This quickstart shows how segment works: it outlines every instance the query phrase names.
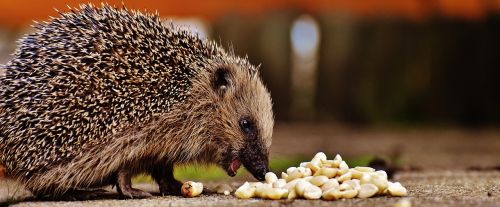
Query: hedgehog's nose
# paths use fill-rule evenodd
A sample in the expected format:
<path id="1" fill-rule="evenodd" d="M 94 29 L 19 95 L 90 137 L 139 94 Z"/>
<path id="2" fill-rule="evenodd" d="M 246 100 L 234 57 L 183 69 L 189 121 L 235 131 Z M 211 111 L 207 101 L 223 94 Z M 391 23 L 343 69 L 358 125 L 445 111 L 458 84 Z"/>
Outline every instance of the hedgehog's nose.
<path id="1" fill-rule="evenodd" d="M 269 173 L 269 169 L 267 169 L 267 166 L 264 166 L 260 168 L 256 170 L 256 171 L 253 175 L 256 179 L 260 181 L 264 181 L 265 180 L 265 176 L 268 171 Z"/>
<path id="2" fill-rule="evenodd" d="M 257 179 L 261 181 L 265 180 L 265 175 L 269 170 L 268 163 L 269 165 L 267 149 L 264 149 L 262 144 L 256 140 L 260 139 L 255 138 L 248 142 L 247 142 L 245 147 L 240 151 L 239 157 L 242 163 L 247 170 Z"/>
<path id="3" fill-rule="evenodd" d="M 260 181 L 264 181 L 265 179 L 265 174 L 261 174 L 259 175 L 258 176 L 257 174 L 256 179 Z"/>

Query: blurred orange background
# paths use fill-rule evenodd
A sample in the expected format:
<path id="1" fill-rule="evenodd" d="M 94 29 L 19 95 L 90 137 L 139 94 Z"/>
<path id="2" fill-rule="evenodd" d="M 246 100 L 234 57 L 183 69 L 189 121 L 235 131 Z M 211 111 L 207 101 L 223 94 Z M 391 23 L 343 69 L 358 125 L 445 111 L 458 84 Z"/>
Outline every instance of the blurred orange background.
<path id="1" fill-rule="evenodd" d="M 290 157 L 294 155 L 310 155 L 319 151 L 340 153 L 344 156 L 377 155 L 397 158 L 401 154 L 407 162 L 427 169 L 484 166 L 498 166 L 500 127 L 500 0 L 235 0 L 170 0 L 156 1 L 108 0 L 107 4 L 151 13 L 158 12 L 163 20 L 193 31 L 216 42 L 226 49 L 232 47 L 237 55 L 248 58 L 253 65 L 260 65 L 260 75 L 271 93 L 276 121 L 274 130 L 272 157 Z M 34 31 L 33 21 L 49 21 L 49 16 L 58 17 L 57 9 L 62 12 L 69 12 L 68 6 L 79 8 L 79 4 L 90 2 L 100 7 L 101 1 L 40 0 L 34 1 L 0 0 L 0 66 L 12 59 L 17 46 L 17 40 Z"/>
<path id="2" fill-rule="evenodd" d="M 178 25 L 189 25 L 193 31 L 218 42 L 225 47 L 232 45 L 237 55 L 246 56 L 255 65 L 262 64 L 261 74 L 273 97 L 274 109 L 278 121 L 328 121 L 367 125 L 457 125 L 469 127 L 496 126 L 500 125 L 500 76 L 498 50 L 500 43 L 500 0 L 358 0 L 354 1 L 336 0 L 264 0 L 242 1 L 218 0 L 202 1 L 194 0 L 134 1 L 108 0 L 108 4 L 146 12 L 157 12 L 167 21 L 171 19 Z M 30 26 L 35 21 L 48 21 L 50 16 L 59 16 L 55 9 L 64 12 L 70 11 L 67 6 L 76 7 L 80 4 L 90 2 L 99 6 L 102 1 L 66 1 L 62 0 L 16 1 L 0 0 L 0 64 L 7 63 L 16 47 L 16 40 L 33 30 Z"/>
<path id="3" fill-rule="evenodd" d="M 305 12 L 311 13 L 337 10 L 347 12 L 359 16 L 386 15 L 394 15 L 419 20 L 431 15 L 441 14 L 446 16 L 463 18 L 476 19 L 484 17 L 486 13 L 500 10 L 500 0 L 363 0 L 355 1 L 333 0 L 271 0 L 234 1 L 220 0 L 201 1 L 199 0 L 186 0 L 182 1 L 172 0 L 155 1 L 151 0 L 139 1 L 130 1 L 110 0 L 104 2 L 121 7 L 122 1 L 127 7 L 141 10 L 154 11 L 158 11 L 161 15 L 182 17 L 193 16 L 209 19 L 217 18 L 225 14 L 229 11 L 240 14 L 254 16 L 260 13 L 272 11 L 278 9 L 299 9 Z M 4 0 L 0 2 L 0 24 L 14 26 L 29 24 L 34 20 L 43 20 L 50 16 L 55 16 L 54 8 L 63 11 L 67 10 L 67 5 L 74 7 L 81 3 L 91 3 L 99 5 L 102 1 L 91 0 L 85 1 L 48 0 L 28 1 L 12 1 Z"/>

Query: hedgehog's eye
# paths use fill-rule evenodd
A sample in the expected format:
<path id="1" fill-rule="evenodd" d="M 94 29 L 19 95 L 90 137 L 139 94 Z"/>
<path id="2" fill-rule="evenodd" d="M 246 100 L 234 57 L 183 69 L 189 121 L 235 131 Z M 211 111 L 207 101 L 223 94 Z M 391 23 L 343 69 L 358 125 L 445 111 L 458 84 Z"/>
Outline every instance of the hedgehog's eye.
<path id="1" fill-rule="evenodd" d="M 243 118 L 241 119 L 240 119 L 239 123 L 241 130 L 247 134 L 249 134 L 253 132 L 253 123 L 247 118 Z"/>
<path id="2" fill-rule="evenodd" d="M 214 85 L 215 89 L 219 90 L 223 91 L 222 92 L 226 90 L 229 84 L 228 77 L 228 73 L 227 69 L 223 68 L 218 68 L 220 69 L 217 69 L 214 75 Z"/>

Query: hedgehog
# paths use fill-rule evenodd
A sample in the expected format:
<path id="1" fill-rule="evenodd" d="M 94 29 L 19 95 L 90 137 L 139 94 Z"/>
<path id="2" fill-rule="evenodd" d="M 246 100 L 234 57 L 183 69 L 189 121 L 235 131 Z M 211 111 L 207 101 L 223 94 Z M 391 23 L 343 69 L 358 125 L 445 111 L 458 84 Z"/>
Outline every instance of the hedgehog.
<path id="1" fill-rule="evenodd" d="M 231 49 L 227 51 L 220 45 L 195 34 L 182 27 L 163 21 L 158 14 L 148 14 L 123 7 L 119 8 L 105 4 L 98 6 L 84 4 L 65 12 L 59 12 L 60 16 L 34 25 L 35 31 L 19 40 L 18 47 L 10 61 L 0 67 L 5 73 L 0 79 L 0 163 L 6 167 L 6 175 L 20 182 L 37 197 L 59 198 L 79 192 L 92 192 L 107 186 L 115 186 L 119 194 L 127 198 L 142 198 L 152 196 L 147 192 L 131 187 L 131 177 L 142 173 L 149 174 L 158 185 L 161 195 L 180 194 L 181 183 L 173 177 L 174 166 L 189 164 L 215 164 L 224 169 L 229 176 L 234 176 L 242 164 L 257 180 L 263 180 L 269 169 L 268 159 L 274 121 L 270 94 L 260 78 L 258 67 L 249 63 L 248 58 L 237 57 Z"/>

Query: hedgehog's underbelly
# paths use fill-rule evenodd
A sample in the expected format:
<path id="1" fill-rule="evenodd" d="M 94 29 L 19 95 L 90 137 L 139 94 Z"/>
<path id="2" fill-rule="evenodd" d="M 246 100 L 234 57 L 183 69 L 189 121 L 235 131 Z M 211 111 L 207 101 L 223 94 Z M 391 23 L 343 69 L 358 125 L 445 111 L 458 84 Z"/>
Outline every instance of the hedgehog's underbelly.
<path id="1" fill-rule="evenodd" d="M 52 194 L 55 192 L 64 192 L 73 189 L 97 188 L 109 185 L 116 184 L 116 177 L 118 170 L 123 168 L 129 170 L 132 175 L 148 172 L 151 167 L 157 163 L 154 158 L 148 157 L 141 150 L 146 150 L 145 143 L 137 142 L 144 139 L 137 138 L 130 141 L 130 137 L 116 137 L 104 145 L 100 145 L 85 149 L 86 153 L 77 155 L 73 159 L 65 161 L 39 171 L 31 177 L 23 179 L 28 189 L 35 193 Z M 129 147 L 130 143 L 136 147 Z"/>

